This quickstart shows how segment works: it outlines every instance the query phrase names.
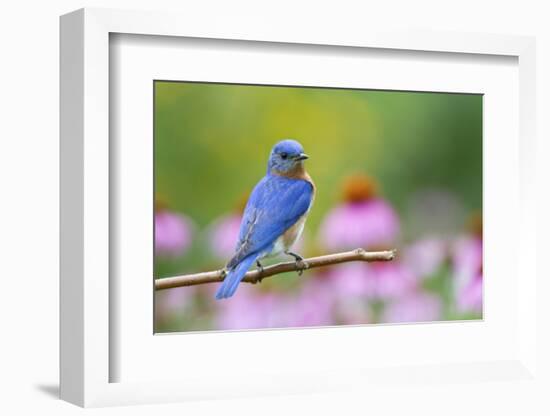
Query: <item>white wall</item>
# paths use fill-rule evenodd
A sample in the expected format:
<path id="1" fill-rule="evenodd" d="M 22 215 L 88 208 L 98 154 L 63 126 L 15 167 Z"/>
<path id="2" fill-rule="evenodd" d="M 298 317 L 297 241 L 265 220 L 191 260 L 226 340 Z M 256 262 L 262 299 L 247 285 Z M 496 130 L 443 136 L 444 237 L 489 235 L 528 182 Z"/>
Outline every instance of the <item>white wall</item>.
<path id="1" fill-rule="evenodd" d="M 545 193 L 540 205 L 541 218 L 539 240 L 550 232 L 547 214 L 550 210 L 548 194 L 549 168 L 541 165 L 550 157 L 549 147 L 550 129 L 545 119 L 550 112 L 550 51 L 549 12 L 545 10 L 545 1 L 465 0 L 451 2 L 439 0 L 377 1 L 335 1 L 328 3 L 320 1 L 202 1 L 90 0 L 86 2 L 62 0 L 14 0 L 2 3 L 0 15 L 0 81 L 0 139 L 3 146 L 0 156 L 0 170 L 2 181 L 2 199 L 0 203 L 0 277 L 4 283 L 0 290 L 0 303 L 2 338 L 0 345 L 0 407 L 2 414 L 72 414 L 82 410 L 53 398 L 57 394 L 58 302 L 58 69 L 58 16 L 83 6 L 146 9 L 177 10 L 202 16 L 207 24 L 209 12 L 226 14 L 229 20 L 234 13 L 259 14 L 278 20 L 283 28 L 288 20 L 299 22 L 307 30 L 308 19 L 324 19 L 327 25 L 367 25 L 382 22 L 389 27 L 415 27 L 448 30 L 534 35 L 538 36 L 538 67 L 539 189 Z M 165 414 L 263 413 L 368 414 L 370 402 L 386 402 L 389 414 L 483 414 L 542 414 L 550 410 L 537 408 L 542 392 L 530 391 L 520 396 L 517 387 L 501 384 L 484 391 L 465 385 L 437 386 L 438 394 L 427 394 L 423 388 L 375 397 L 356 393 L 340 393 L 331 395 L 230 401 L 96 410 L 100 414 L 147 414 L 151 412 Z M 550 293 L 550 284 L 544 283 L 538 290 Z"/>

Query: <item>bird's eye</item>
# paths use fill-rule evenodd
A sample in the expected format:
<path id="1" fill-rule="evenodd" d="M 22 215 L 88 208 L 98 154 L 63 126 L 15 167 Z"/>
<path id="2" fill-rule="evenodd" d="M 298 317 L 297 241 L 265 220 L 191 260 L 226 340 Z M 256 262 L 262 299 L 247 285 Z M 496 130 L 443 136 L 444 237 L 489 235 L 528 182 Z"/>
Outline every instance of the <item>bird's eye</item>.
<path id="1" fill-rule="evenodd" d="M 286 152 L 282 152 L 284 153 L 281 153 L 281 158 L 283 159 L 287 159 L 288 155 Z"/>

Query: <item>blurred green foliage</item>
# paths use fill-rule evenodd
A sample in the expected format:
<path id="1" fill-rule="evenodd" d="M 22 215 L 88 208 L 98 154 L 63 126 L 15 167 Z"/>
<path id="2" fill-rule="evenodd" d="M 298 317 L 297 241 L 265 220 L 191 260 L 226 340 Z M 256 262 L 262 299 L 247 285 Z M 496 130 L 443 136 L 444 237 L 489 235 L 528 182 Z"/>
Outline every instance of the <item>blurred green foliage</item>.
<path id="1" fill-rule="evenodd" d="M 482 99 L 481 95 L 258 86 L 156 81 L 155 86 L 155 155 L 156 193 L 172 209 L 186 213 L 200 225 L 206 225 L 214 218 L 233 209 L 264 174 L 271 146 L 282 138 L 293 138 L 301 142 L 311 158 L 307 163 L 308 170 L 319 187 L 315 207 L 307 221 L 315 230 L 324 214 L 339 198 L 339 186 L 344 176 L 352 171 L 363 171 L 378 179 L 383 193 L 398 209 L 402 209 L 410 192 L 423 187 L 443 187 L 458 193 L 469 210 L 481 209 L 482 173 Z"/>

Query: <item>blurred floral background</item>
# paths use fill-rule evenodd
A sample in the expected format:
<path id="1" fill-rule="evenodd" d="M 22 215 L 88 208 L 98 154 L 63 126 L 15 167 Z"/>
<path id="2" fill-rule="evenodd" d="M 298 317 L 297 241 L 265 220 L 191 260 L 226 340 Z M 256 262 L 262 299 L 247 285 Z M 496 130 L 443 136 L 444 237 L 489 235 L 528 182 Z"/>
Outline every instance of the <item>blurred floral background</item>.
<path id="1" fill-rule="evenodd" d="M 294 273 L 278 275 L 255 285 L 243 283 L 231 299 L 218 301 L 213 298 L 218 283 L 155 292 L 155 332 L 294 327 L 478 319 L 482 317 L 482 101 L 481 95 L 237 85 L 156 81 L 155 92 L 155 279 L 222 268 L 233 254 L 242 213 L 250 191 L 264 174 L 271 146 L 285 137 L 299 140 L 310 157 L 306 165 L 317 186 L 317 195 L 302 237 L 293 250 L 307 257 L 362 247 L 369 250 L 396 248 L 399 252 L 395 261 L 384 263 L 351 263 L 305 271 L 301 277 Z"/>

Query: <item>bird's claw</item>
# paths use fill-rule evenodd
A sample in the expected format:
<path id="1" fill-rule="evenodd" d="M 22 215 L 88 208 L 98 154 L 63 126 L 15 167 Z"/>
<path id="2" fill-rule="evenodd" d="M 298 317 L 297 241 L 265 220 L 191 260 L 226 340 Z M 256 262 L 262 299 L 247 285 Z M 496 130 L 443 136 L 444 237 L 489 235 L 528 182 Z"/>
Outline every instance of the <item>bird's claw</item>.
<path id="1" fill-rule="evenodd" d="M 263 276 L 264 268 L 260 262 L 260 261 L 257 260 L 256 262 L 258 274 L 258 276 L 256 280 L 257 283 L 261 283 L 263 279 Z"/>
<path id="2" fill-rule="evenodd" d="M 306 263 L 303 262 L 303 260 L 297 260 L 295 263 L 295 265 L 297 272 L 299 276 L 303 276 L 302 275 L 304 271 L 307 267 Z"/>
<path id="3" fill-rule="evenodd" d="M 298 254 L 295 253 L 287 250 L 286 254 L 292 256 L 296 260 L 295 263 L 295 267 L 298 274 L 300 277 L 303 273 L 304 269 L 308 267 L 307 266 L 303 261 L 303 257 Z"/>

